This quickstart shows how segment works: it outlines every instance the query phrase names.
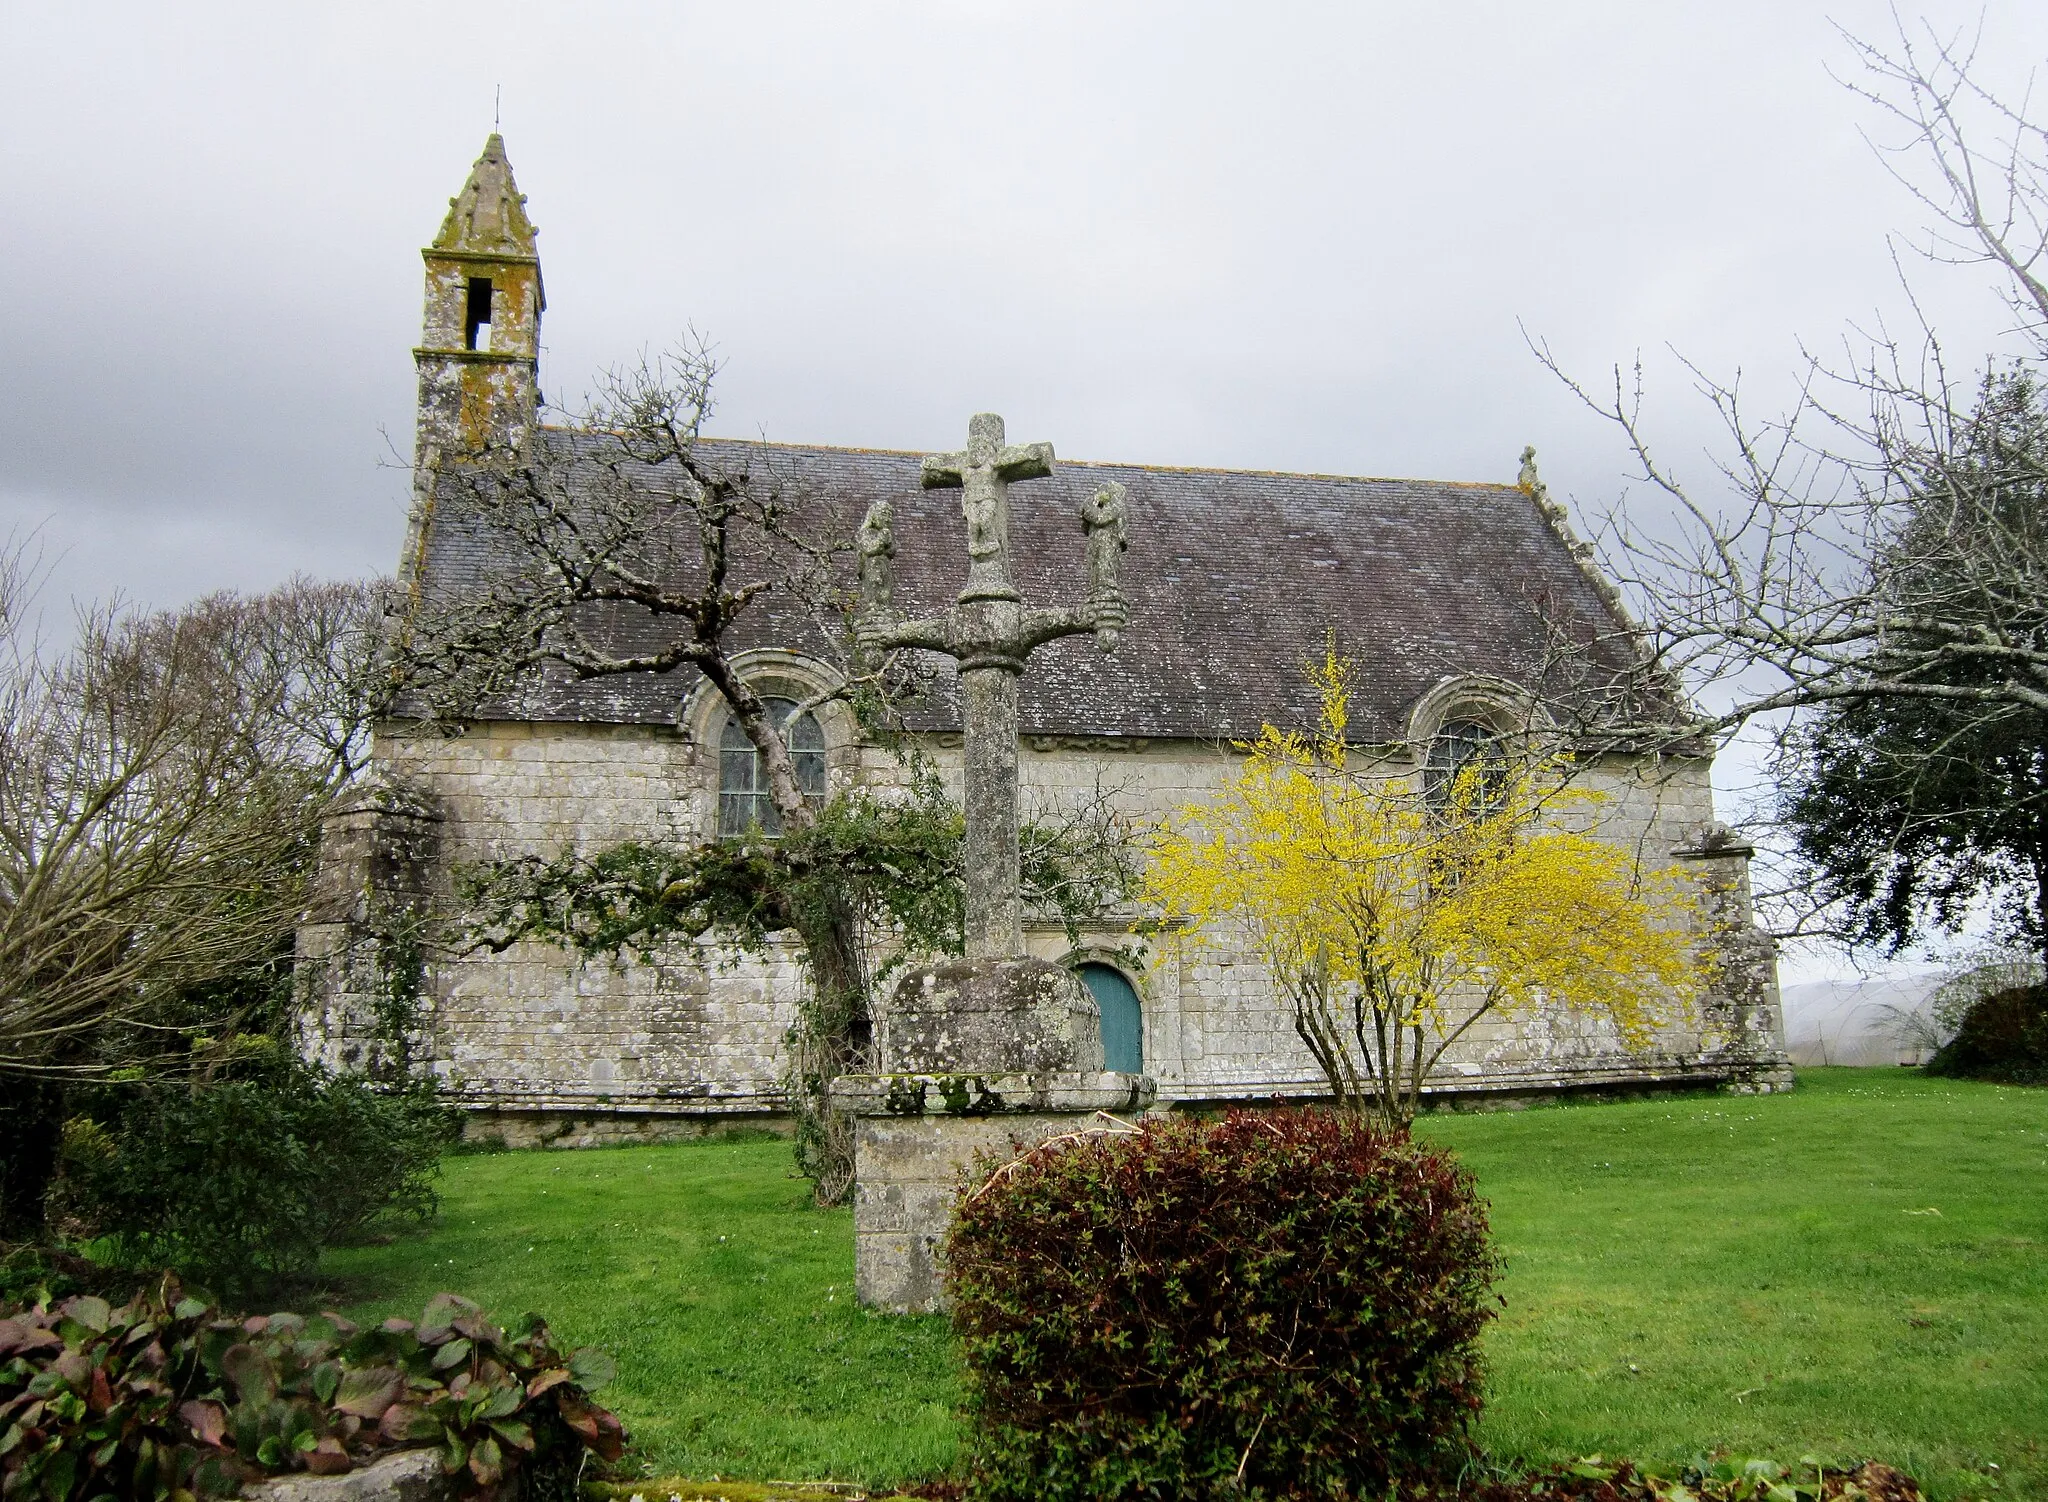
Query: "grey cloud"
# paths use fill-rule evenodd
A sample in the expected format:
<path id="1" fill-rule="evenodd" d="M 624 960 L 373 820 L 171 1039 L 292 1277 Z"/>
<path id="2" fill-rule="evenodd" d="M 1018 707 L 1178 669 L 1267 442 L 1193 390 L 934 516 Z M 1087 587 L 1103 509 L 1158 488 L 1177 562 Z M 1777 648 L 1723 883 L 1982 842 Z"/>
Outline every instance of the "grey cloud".
<path id="1" fill-rule="evenodd" d="M 405 488 L 385 444 L 408 448 L 423 246 L 487 134 L 498 84 L 510 154 L 539 226 L 548 293 L 543 389 L 574 397 L 595 369 L 695 324 L 729 357 L 718 429 L 797 441 L 916 448 L 953 443 L 968 412 L 993 408 L 1071 457 L 1452 479 L 1512 479 L 1522 443 L 1536 442 L 1553 492 L 1601 502 L 1623 486 L 1621 450 L 1528 356 L 1522 323 L 1588 376 L 1650 352 L 1656 431 L 1695 475 L 1713 435 L 1666 343 L 1725 373 L 1740 364 L 1761 403 L 1785 390 L 1799 347 L 1903 310 L 1884 236 L 1917 220 L 1856 133 L 1870 118 L 1825 72 L 1849 60 L 1821 7 L 1757 0 L 1695 5 L 1068 3 L 414 5 L 0 3 L 0 526 L 43 527 L 62 591 L 175 603 L 207 589 L 389 568 L 401 537 Z M 2006 318 L 1973 275 L 1925 270 L 1919 285 L 1958 353 L 1993 349 Z M 1999 0 L 1984 11 L 1993 81 L 2015 83 L 2048 49 L 2048 9 Z M 1842 0 L 1833 17 L 1869 36 L 1891 24 L 1884 0 Z M 1944 26 L 1975 25 L 1977 0 L 1928 8 Z"/>

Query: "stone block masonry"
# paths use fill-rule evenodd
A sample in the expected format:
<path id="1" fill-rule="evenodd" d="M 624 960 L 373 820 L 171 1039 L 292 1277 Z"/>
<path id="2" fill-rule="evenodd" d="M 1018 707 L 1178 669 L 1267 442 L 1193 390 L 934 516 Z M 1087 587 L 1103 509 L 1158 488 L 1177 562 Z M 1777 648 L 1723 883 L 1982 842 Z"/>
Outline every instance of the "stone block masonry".
<path id="1" fill-rule="evenodd" d="M 461 954 L 444 942 L 426 963 L 416 1053 L 475 1114 L 471 1134 L 515 1144 L 672 1140 L 720 1122 L 763 1119 L 781 1111 L 782 1050 L 801 979 L 793 944 L 776 945 L 764 956 L 737 957 L 712 946 L 680 945 L 651 964 L 636 958 L 586 961 L 549 944 L 519 944 L 501 954 Z M 433 854 L 414 885 L 444 917 L 452 910 L 454 873 L 465 864 L 515 856 L 598 850 L 628 840 L 693 841 L 701 837 L 716 797 L 703 791 L 693 745 L 671 729 L 484 723 L 453 739 L 428 735 L 380 736 L 376 753 L 385 777 L 432 815 Z M 363 981 L 343 993 L 315 997 L 309 1010 L 324 1051 L 340 1062 L 364 1032 Z M 343 887 L 372 881 L 357 851 L 377 838 L 346 823 L 331 835 L 321 882 Z M 331 923 L 302 932 L 301 945 L 346 949 L 351 931 Z"/>
<path id="2" fill-rule="evenodd" d="M 946 1307 L 943 1266 L 945 1232 L 969 1165 L 984 1152 L 1005 1160 L 1055 1136 L 1110 1128 L 1153 1104 L 1151 1081 L 1141 1076 L 1099 1072 L 1055 1077 L 908 1074 L 843 1078 L 833 1084 L 833 1104 L 856 1115 L 856 1295 L 864 1305 L 895 1313 L 929 1313 Z"/>
<path id="3" fill-rule="evenodd" d="M 522 945 L 500 955 L 434 955 L 427 964 L 414 1050 L 478 1116 L 475 1131 L 517 1144 L 666 1140 L 727 1122 L 762 1120 L 781 1110 L 782 1052 L 801 978 L 793 948 L 738 959 L 713 947 L 680 946 L 657 964 L 584 962 L 552 946 Z M 350 812 L 331 827 L 317 905 L 301 935 L 301 954 L 371 954 L 364 893 L 379 882 L 446 901 L 456 865 L 499 857 L 595 850 L 626 839 L 700 840 L 715 827 L 717 716 L 692 734 L 662 726 L 483 722 L 457 738 L 381 736 L 377 759 L 393 786 L 410 789 L 407 815 Z M 1478 1026 L 1448 1058 L 1434 1093 L 1505 1099 L 1546 1090 L 1783 1082 L 1770 941 L 1751 923 L 1743 848 L 1713 841 L 1705 762 L 1608 759 L 1586 774 L 1609 798 L 1599 811 L 1603 832 L 1651 860 L 1682 859 L 1701 884 L 1707 942 L 1726 957 L 1703 1016 L 1665 1029 L 1649 1053 L 1632 1054 L 1604 1029 L 1569 1014 Z M 1319 1094 L 1322 1078 L 1294 1033 L 1288 1007 L 1240 935 L 1161 934 L 1138 960 L 1123 916 L 1086 927 L 1078 951 L 1058 926 L 1026 923 L 1026 950 L 1046 960 L 1099 959 L 1123 970 L 1140 998 L 1143 1060 L 1163 1102 L 1214 1103 Z M 1149 818 L 1213 795 L 1238 764 L 1228 748 L 1189 740 L 1027 737 L 1018 765 L 1027 812 L 1107 792 L 1134 817 Z M 894 761 L 827 724 L 832 785 L 885 785 L 898 774 Z M 348 1014 L 374 987 L 334 965 L 334 993 L 313 1007 L 330 1052 L 352 1046 Z M 959 749 L 939 742 L 932 750 L 941 774 L 958 784 Z"/>

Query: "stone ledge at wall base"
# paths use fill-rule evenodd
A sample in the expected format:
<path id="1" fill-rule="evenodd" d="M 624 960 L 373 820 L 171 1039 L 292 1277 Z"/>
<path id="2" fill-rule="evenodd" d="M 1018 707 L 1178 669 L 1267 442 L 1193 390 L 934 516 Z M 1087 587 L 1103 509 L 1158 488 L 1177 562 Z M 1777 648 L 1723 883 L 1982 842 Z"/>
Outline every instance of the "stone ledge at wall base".
<path id="1" fill-rule="evenodd" d="M 1733 1067 L 1726 1060 L 1661 1057 L 1647 1064 L 1625 1054 L 1594 1062 L 1575 1061 L 1570 1067 L 1505 1066 L 1493 1063 L 1434 1074 L 1423 1084 L 1422 1111 L 1474 1112 L 1521 1109 L 1538 1103 L 1633 1101 L 1685 1093 L 1766 1094 L 1789 1091 L 1796 1087 L 1791 1067 L 1782 1061 L 1747 1062 Z M 1297 1076 L 1250 1084 L 1182 1083 L 1171 1091 L 1162 1085 L 1161 1104 L 1177 1111 L 1213 1113 L 1234 1109 L 1328 1104 L 1331 1098 L 1325 1079 Z"/>
<path id="2" fill-rule="evenodd" d="M 468 1108 L 463 1115 L 461 1141 L 467 1151 L 554 1149 L 562 1150 L 659 1145 L 770 1133 L 786 1137 L 793 1134 L 793 1121 L 786 1111 L 664 1113 L 639 1110 L 591 1110 Z"/>
<path id="3" fill-rule="evenodd" d="M 1145 1075 L 1096 1071 L 1033 1075 L 914 1073 L 840 1077 L 831 1084 L 832 1106 L 855 1116 L 855 1292 L 862 1304 L 892 1313 L 930 1313 L 946 1308 L 941 1263 L 944 1241 L 965 1167 L 985 1149 L 1010 1154 L 1057 1136 L 1098 1127 L 1106 1130 L 1153 1105 L 1157 1082 Z"/>
<path id="4" fill-rule="evenodd" d="M 450 1502 L 457 1494 L 456 1478 L 443 1472 L 440 1448 L 418 1448 L 397 1451 L 341 1474 L 321 1476 L 303 1472 L 278 1476 L 244 1487 L 243 1496 L 251 1502 Z M 500 1490 L 501 1502 L 511 1502 L 517 1491 L 517 1481 Z"/>
<path id="5" fill-rule="evenodd" d="M 1796 1082 L 1794 1069 L 1789 1062 L 1766 1064 L 1743 1070 L 1731 1076 L 1721 1087 L 1726 1093 L 1738 1095 L 1760 1095 L 1791 1092 L 1795 1087 Z"/>

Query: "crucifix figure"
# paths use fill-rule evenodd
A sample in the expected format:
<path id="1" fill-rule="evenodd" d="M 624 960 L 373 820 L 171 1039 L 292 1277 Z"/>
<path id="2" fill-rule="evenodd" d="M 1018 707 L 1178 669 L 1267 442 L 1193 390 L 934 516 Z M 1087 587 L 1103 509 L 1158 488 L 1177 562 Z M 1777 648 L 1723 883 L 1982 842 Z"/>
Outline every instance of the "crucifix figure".
<path id="1" fill-rule="evenodd" d="M 893 648 L 917 648 L 945 653 L 958 660 L 965 725 L 964 774 L 966 910 L 966 952 L 969 959 L 1013 957 L 1023 954 L 1017 766 L 1018 724 L 1017 681 L 1033 648 L 1062 636 L 1093 632 L 1103 651 L 1112 651 L 1129 618 L 1118 578 L 1125 539 L 1126 487 L 1109 482 L 1081 510 L 1090 576 L 1089 599 L 1078 607 L 1027 608 L 1018 594 L 1010 567 L 1008 489 L 1011 482 L 1048 476 L 1055 462 L 1050 444 L 1007 445 L 1001 416 L 979 413 L 971 419 L 966 451 L 926 457 L 921 465 L 924 488 L 961 488 L 968 531 L 969 572 L 955 605 L 940 615 L 913 621 L 896 621 L 891 614 L 892 510 L 885 500 L 871 506 L 861 530 L 860 647 L 869 656 Z"/>

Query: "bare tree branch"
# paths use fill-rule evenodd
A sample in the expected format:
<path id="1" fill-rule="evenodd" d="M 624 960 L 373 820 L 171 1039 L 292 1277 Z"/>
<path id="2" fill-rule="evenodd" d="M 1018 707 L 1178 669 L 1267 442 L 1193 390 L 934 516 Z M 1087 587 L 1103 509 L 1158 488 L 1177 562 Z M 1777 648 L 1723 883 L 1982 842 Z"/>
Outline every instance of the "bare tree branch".
<path id="1" fill-rule="evenodd" d="M 296 581 L 264 597 L 213 596 L 178 612 L 139 616 L 100 606 L 83 614 L 73 647 L 54 654 L 21 634 L 21 554 L 0 557 L 0 1076 L 95 1076 L 145 1060 L 183 1037 L 159 1037 L 152 1016 L 163 997 L 231 974 L 289 944 L 325 800 L 363 764 L 377 656 L 375 588 Z"/>

